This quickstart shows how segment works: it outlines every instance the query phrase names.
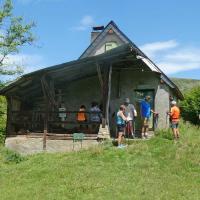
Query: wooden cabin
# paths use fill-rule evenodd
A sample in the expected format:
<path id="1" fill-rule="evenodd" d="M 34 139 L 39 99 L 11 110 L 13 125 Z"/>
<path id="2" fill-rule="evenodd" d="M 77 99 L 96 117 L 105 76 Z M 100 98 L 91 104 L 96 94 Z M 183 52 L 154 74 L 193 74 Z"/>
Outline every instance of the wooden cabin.
<path id="1" fill-rule="evenodd" d="M 182 99 L 183 96 L 176 85 L 122 32 L 112 20 L 106 27 L 94 27 L 91 36 L 91 43 L 89 46 L 77 60 L 42 69 L 22 76 L 22 77 L 1 90 L 0 94 L 6 96 L 8 104 L 7 113 L 7 127 L 6 136 L 22 134 L 48 133 L 61 134 L 70 134 L 79 131 L 80 125 L 76 118 L 80 105 L 86 105 L 86 113 L 88 120 L 82 124 L 85 128 L 81 131 L 89 135 L 96 134 L 98 132 L 92 132 L 90 128 L 92 122 L 90 122 L 90 114 L 89 110 L 91 102 L 95 101 L 101 104 L 103 128 L 106 126 L 111 136 L 115 136 L 115 114 L 126 97 L 130 98 L 131 102 L 135 105 L 138 113 L 140 113 L 140 102 L 147 94 L 152 97 L 151 105 L 154 110 L 160 114 L 157 120 L 152 116 L 150 127 L 151 129 L 168 127 L 169 123 L 166 117 L 166 113 L 169 109 L 171 98 L 176 99 Z M 141 130 L 141 120 L 138 116 L 135 123 L 136 130 Z"/>

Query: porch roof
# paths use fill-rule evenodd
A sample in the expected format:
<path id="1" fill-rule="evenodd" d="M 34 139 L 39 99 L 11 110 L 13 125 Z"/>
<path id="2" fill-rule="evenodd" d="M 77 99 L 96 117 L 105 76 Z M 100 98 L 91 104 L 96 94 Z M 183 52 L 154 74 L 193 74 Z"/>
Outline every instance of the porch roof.
<path id="1" fill-rule="evenodd" d="M 127 62 L 132 63 L 136 63 L 140 65 L 142 64 L 146 69 L 160 74 L 162 79 L 172 88 L 180 99 L 183 99 L 183 96 L 179 89 L 153 62 L 142 54 L 137 48 L 130 44 L 125 44 L 99 55 L 88 57 L 65 63 L 49 67 L 29 73 L 24 75 L 19 79 L 0 90 L 0 95 L 8 96 L 13 93 L 17 92 L 19 90 L 26 90 L 26 92 L 33 89 L 37 89 L 37 87 L 40 87 L 40 81 L 43 76 L 46 75 L 52 78 L 55 82 L 59 82 L 66 81 L 66 82 L 76 80 L 97 74 L 97 65 L 103 66 L 103 67 L 111 65 L 115 65 L 115 67 L 119 67 L 121 63 Z M 137 65 L 132 65 L 133 68 Z"/>

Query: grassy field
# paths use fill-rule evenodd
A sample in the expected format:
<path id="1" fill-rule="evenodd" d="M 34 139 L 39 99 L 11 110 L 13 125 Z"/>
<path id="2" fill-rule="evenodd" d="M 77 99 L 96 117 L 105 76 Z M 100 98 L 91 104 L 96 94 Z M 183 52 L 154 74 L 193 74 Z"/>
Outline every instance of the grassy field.
<path id="1" fill-rule="evenodd" d="M 191 199 L 200 199 L 200 147 L 199 143 L 200 139 L 200 130 L 195 127 L 188 124 L 181 125 L 182 138 L 176 143 L 172 140 L 171 135 L 168 131 L 161 131 L 157 133 L 157 136 L 147 141 L 135 141 L 130 144 L 127 149 L 118 149 L 109 143 L 100 146 L 92 149 L 79 152 L 56 154 L 48 154 L 44 153 L 31 156 L 23 157 L 7 150 L 3 147 L 0 148 L 0 194 L 2 200 L 18 199 L 23 200 L 38 200 L 83 199 L 145 199 L 149 200 L 154 199 L 174 199 L 178 200 Z"/>

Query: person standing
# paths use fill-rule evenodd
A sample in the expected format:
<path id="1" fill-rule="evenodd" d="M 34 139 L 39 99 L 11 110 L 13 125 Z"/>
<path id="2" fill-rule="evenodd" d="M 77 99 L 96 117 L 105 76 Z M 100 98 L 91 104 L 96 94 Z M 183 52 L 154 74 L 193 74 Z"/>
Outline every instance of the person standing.
<path id="1" fill-rule="evenodd" d="M 175 104 L 177 104 L 176 101 L 172 101 L 171 104 L 171 109 L 169 113 L 168 113 L 170 117 L 171 126 L 174 138 L 174 139 L 178 139 L 180 137 L 179 128 L 178 129 L 180 118 L 180 110 L 178 106 Z"/>
<path id="2" fill-rule="evenodd" d="M 99 109 L 98 104 L 97 102 L 93 102 L 91 103 L 90 114 L 90 122 L 92 122 L 91 129 L 92 127 L 92 133 L 98 133 L 99 127 L 101 120 L 102 116 L 100 108 Z"/>
<path id="3" fill-rule="evenodd" d="M 121 105 L 118 112 L 117 111 L 116 122 L 117 126 L 118 138 L 118 148 L 122 148 L 126 146 L 122 144 L 125 132 L 125 124 L 127 120 L 127 119 L 125 115 L 125 106 L 123 105 Z"/>
<path id="4" fill-rule="evenodd" d="M 59 111 L 59 117 L 61 121 L 61 122 L 64 122 L 65 121 L 67 116 L 66 113 L 66 108 L 64 103 L 63 101 L 58 109 Z M 61 126 L 63 128 L 66 126 L 64 125 L 66 124 L 62 123 Z"/>
<path id="5" fill-rule="evenodd" d="M 142 124 L 142 134 L 141 132 L 142 139 L 148 138 L 149 122 L 151 115 L 151 113 L 158 114 L 152 110 L 151 107 L 150 103 L 151 99 L 151 97 L 150 96 L 146 96 L 144 100 L 141 103 L 140 108 L 141 112 Z"/>
<path id="6" fill-rule="evenodd" d="M 82 131 L 86 128 L 87 129 L 88 128 L 87 124 L 85 127 L 85 124 L 87 121 L 86 109 L 85 105 L 81 105 L 77 114 L 77 121 L 80 125 L 80 131 Z"/>
<path id="7" fill-rule="evenodd" d="M 137 116 L 137 112 L 133 104 L 130 103 L 130 99 L 129 98 L 125 98 L 124 104 L 126 109 L 125 111 L 125 115 L 126 115 L 128 122 L 127 120 L 126 128 L 128 133 L 128 137 L 130 133 L 131 135 L 134 139 L 135 135 L 134 119 L 135 120 L 134 118 Z"/>

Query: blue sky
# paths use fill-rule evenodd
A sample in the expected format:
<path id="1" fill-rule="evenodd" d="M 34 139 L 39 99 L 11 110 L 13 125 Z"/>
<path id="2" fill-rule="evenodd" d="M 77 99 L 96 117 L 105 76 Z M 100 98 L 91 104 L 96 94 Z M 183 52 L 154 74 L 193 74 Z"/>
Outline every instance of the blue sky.
<path id="1" fill-rule="evenodd" d="M 86 49 L 90 42 L 90 35 L 91 27 L 95 25 L 106 25 L 110 20 L 114 20 L 121 30 L 137 45 L 169 76 L 200 79 L 200 28 L 199 24 L 200 18 L 200 1 L 196 0 L 169 0 L 165 1 L 159 0 L 126 0 L 122 1 L 118 0 L 72 0 L 14 0 L 14 11 L 16 15 L 22 15 L 28 21 L 34 21 L 37 25 L 34 30 L 37 40 L 34 46 L 30 46 L 22 49 L 19 55 L 15 55 L 11 59 L 21 63 L 26 67 L 26 73 L 44 67 L 46 67 L 65 62 L 78 58 L 81 53 Z"/>

